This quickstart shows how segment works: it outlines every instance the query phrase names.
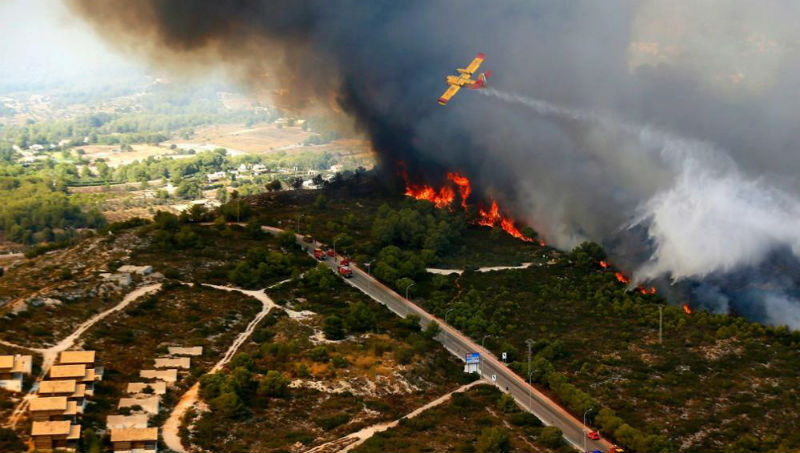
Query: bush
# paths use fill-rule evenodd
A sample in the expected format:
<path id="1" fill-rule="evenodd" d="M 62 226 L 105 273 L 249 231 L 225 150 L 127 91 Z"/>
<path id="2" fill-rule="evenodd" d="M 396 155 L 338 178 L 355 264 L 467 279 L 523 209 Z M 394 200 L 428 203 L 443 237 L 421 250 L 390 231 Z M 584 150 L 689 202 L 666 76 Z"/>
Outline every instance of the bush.
<path id="1" fill-rule="evenodd" d="M 17 451 L 22 452 L 27 450 L 27 446 L 20 440 L 14 431 L 8 428 L 1 427 L 0 430 L 0 451 L 11 452 Z"/>
<path id="2" fill-rule="evenodd" d="M 347 317 L 347 325 L 349 330 L 353 332 L 364 332 L 374 330 L 376 323 L 376 318 L 374 312 L 364 303 L 359 301 L 351 305 Z"/>
<path id="3" fill-rule="evenodd" d="M 505 413 L 510 413 L 518 411 L 518 407 L 512 395 L 505 393 L 500 396 L 497 402 L 498 409 Z"/>
<path id="4" fill-rule="evenodd" d="M 394 350 L 394 358 L 398 363 L 403 364 L 409 364 L 413 360 L 414 354 L 414 350 L 409 347 L 401 347 Z"/>
<path id="5" fill-rule="evenodd" d="M 327 431 L 331 430 L 335 428 L 350 421 L 351 416 L 345 413 L 342 413 L 316 419 L 315 422 L 322 428 Z"/>
<path id="6" fill-rule="evenodd" d="M 344 324 L 341 319 L 337 315 L 333 315 L 326 318 L 323 323 L 323 331 L 327 339 L 332 340 L 340 340 L 344 338 Z"/>
<path id="7" fill-rule="evenodd" d="M 246 413 L 246 410 L 244 406 L 236 393 L 232 391 L 227 391 L 222 393 L 217 397 L 209 401 L 209 405 L 216 416 L 219 416 L 225 418 L 238 418 Z"/>
<path id="8" fill-rule="evenodd" d="M 327 362 L 329 359 L 328 349 L 324 346 L 320 346 L 312 349 L 310 352 L 310 356 L 314 361 L 319 362 Z"/>
<path id="9" fill-rule="evenodd" d="M 259 396 L 274 397 L 284 397 L 288 395 L 288 390 L 289 380 L 280 373 L 273 370 L 268 372 L 259 382 L 257 393 Z"/>
<path id="10" fill-rule="evenodd" d="M 542 422 L 534 415 L 529 412 L 521 411 L 511 415 L 510 420 L 513 425 L 518 426 L 527 427 L 525 426 L 533 427 L 537 427 L 542 426 Z"/>
<path id="11" fill-rule="evenodd" d="M 509 452 L 510 444 L 508 431 L 500 427 L 488 427 L 483 429 L 476 443 L 476 451 L 479 453 L 504 453 Z"/>
<path id="12" fill-rule="evenodd" d="M 549 426 L 542 428 L 538 438 L 539 443 L 550 448 L 556 448 L 560 447 L 563 443 L 563 435 L 562 431 L 558 428 L 553 426 Z"/>

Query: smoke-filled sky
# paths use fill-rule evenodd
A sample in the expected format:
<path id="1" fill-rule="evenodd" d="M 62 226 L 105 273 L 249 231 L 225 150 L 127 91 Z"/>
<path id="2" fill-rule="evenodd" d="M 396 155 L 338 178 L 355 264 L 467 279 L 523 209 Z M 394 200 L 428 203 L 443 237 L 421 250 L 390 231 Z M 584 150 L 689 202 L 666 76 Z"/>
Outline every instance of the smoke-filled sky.
<path id="1" fill-rule="evenodd" d="M 446 169 L 460 169 L 478 183 L 479 193 L 499 199 L 556 245 L 566 249 L 587 238 L 606 244 L 621 263 L 636 267 L 635 277 L 681 281 L 680 290 L 721 311 L 729 308 L 769 322 L 800 327 L 797 257 L 800 253 L 800 160 L 797 156 L 800 82 L 800 29 L 796 25 L 800 4 L 793 0 L 570 1 L 542 0 L 491 2 L 472 0 L 343 1 L 279 0 L 269 1 L 67 0 L 72 9 L 117 48 L 157 66 L 188 72 L 223 67 L 254 89 L 269 87 L 298 106 L 336 104 L 349 113 L 368 135 L 386 167 L 402 159 L 419 178 L 441 177 Z M 477 51 L 487 54 L 483 69 L 492 69 L 493 96 L 463 90 L 444 108 L 435 102 L 445 87 L 444 76 L 467 64 Z M 564 114 L 547 114 L 530 102 L 550 102 Z"/>

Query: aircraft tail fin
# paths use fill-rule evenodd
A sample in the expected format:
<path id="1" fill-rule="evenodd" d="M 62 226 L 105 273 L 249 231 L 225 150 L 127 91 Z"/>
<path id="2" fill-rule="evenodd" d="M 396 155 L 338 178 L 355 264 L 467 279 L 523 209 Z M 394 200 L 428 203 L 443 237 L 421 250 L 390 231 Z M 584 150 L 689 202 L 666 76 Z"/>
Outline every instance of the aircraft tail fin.
<path id="1" fill-rule="evenodd" d="M 491 71 L 488 70 L 483 73 L 480 74 L 477 81 L 470 87 L 473 89 L 478 89 L 485 88 L 489 85 L 487 80 L 491 75 Z"/>

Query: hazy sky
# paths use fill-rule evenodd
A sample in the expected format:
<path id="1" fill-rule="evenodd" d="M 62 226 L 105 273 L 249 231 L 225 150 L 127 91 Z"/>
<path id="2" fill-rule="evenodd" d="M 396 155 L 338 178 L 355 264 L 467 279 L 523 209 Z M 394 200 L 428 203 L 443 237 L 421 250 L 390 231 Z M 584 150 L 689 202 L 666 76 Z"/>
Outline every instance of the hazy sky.
<path id="1" fill-rule="evenodd" d="M 0 29 L 3 37 L 0 41 L 0 76 L 4 85 L 33 82 L 57 82 L 92 78 L 106 74 L 118 74 L 122 72 L 138 72 L 144 69 L 138 62 L 114 52 L 84 21 L 72 15 L 59 0 L 0 0 Z"/>

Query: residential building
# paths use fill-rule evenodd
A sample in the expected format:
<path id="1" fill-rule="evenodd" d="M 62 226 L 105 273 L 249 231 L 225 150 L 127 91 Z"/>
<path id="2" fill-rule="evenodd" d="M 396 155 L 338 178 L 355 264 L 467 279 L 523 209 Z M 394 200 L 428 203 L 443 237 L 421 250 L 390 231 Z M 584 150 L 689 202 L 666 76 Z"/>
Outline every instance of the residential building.
<path id="1" fill-rule="evenodd" d="M 203 352 L 203 346 L 194 346 L 192 347 L 168 347 L 168 351 L 169 355 L 176 356 L 201 356 Z"/>
<path id="2" fill-rule="evenodd" d="M 163 370 L 140 370 L 140 377 L 147 379 L 157 379 L 169 383 L 173 383 L 177 381 L 177 369 L 167 369 Z"/>
<path id="3" fill-rule="evenodd" d="M 118 408 L 132 408 L 136 406 L 140 407 L 141 410 L 151 415 L 157 415 L 159 411 L 160 396 L 150 396 L 150 397 L 138 398 L 121 398 L 118 405 Z"/>
<path id="4" fill-rule="evenodd" d="M 146 428 L 148 426 L 148 414 L 133 414 L 131 415 L 111 415 L 107 416 L 106 429 Z"/>
<path id="5" fill-rule="evenodd" d="M 58 449 L 69 451 L 75 451 L 79 439 L 80 439 L 81 425 L 74 425 L 69 421 L 33 421 L 31 435 L 35 451 L 51 451 Z"/>
<path id="6" fill-rule="evenodd" d="M 32 367 L 32 356 L 28 355 L 0 355 L 0 387 L 13 392 L 21 392 L 23 385 L 23 379 L 25 375 L 30 375 Z"/>
<path id="7" fill-rule="evenodd" d="M 149 453 L 153 453 L 157 452 L 158 428 L 120 428 L 116 429 L 111 429 L 111 440 L 113 451 L 119 453 L 124 452 Z"/>
<path id="8" fill-rule="evenodd" d="M 103 368 L 99 364 L 97 360 L 95 351 L 72 350 L 68 351 L 62 351 L 59 356 L 58 365 L 75 365 L 82 364 L 89 368 L 94 369 L 95 380 L 102 380 Z"/>
<path id="9" fill-rule="evenodd" d="M 190 369 L 190 357 L 178 357 L 176 358 L 166 357 L 155 358 L 155 368 L 171 368 Z"/>
<path id="10" fill-rule="evenodd" d="M 127 388 L 127 393 L 134 395 L 137 394 L 143 394 L 164 395 L 166 392 L 166 382 L 162 381 L 157 382 L 148 383 L 144 382 L 138 382 L 128 383 Z M 149 391 L 145 390 L 149 388 Z"/>
<path id="11" fill-rule="evenodd" d="M 36 397 L 31 400 L 29 408 L 32 420 L 37 421 L 59 421 L 64 420 L 71 421 L 75 421 L 78 411 L 76 401 L 70 401 L 65 397 Z"/>
<path id="12" fill-rule="evenodd" d="M 77 382 L 85 384 L 85 390 L 87 395 L 93 395 L 94 383 L 96 379 L 95 370 L 92 368 L 87 368 L 85 364 L 75 364 L 73 365 L 55 365 L 50 368 L 48 376 L 50 380 L 76 380 Z"/>
<path id="13" fill-rule="evenodd" d="M 85 405 L 86 397 L 85 384 L 79 384 L 75 379 L 68 379 L 66 380 L 58 380 L 52 381 L 48 380 L 39 382 L 38 395 L 44 397 L 65 397 L 71 401 L 75 401 L 78 407 L 80 413 Z"/>

